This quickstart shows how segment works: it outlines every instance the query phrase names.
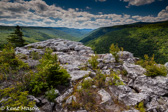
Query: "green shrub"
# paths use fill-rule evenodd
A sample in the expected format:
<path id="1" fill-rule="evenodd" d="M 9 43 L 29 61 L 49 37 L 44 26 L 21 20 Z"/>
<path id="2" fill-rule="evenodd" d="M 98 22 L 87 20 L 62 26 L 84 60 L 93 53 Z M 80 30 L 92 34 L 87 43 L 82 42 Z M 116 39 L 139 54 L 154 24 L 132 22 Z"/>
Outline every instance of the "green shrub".
<path id="1" fill-rule="evenodd" d="M 99 58 L 97 57 L 99 56 L 95 55 L 96 56 L 92 55 L 90 60 L 88 60 L 89 64 L 91 64 L 91 65 L 93 69 L 97 69 L 98 64 L 99 64 L 97 60 Z"/>
<path id="2" fill-rule="evenodd" d="M 15 55 L 15 52 L 13 47 L 11 47 L 11 44 L 7 44 L 2 51 L 1 53 L 0 51 L 0 73 L 1 77 L 4 77 L 0 79 L 4 80 L 3 79 L 11 78 L 13 74 L 13 77 L 15 73 L 16 75 L 20 70 L 25 69 L 23 70 L 30 68 L 27 66 L 29 65 L 25 63 L 21 60 Z"/>
<path id="3" fill-rule="evenodd" d="M 69 84 L 69 80 L 70 76 L 66 70 L 61 67 L 60 66 L 58 62 L 57 61 L 57 56 L 55 55 L 53 56 L 51 55 L 52 51 L 51 49 L 46 49 L 46 52 L 40 61 L 40 63 L 38 67 L 38 71 L 33 77 L 29 86 L 29 90 L 33 93 L 31 94 L 37 94 L 42 92 L 42 90 L 46 90 L 52 86 L 57 87 L 55 86 L 62 85 L 67 85 Z"/>
<path id="4" fill-rule="evenodd" d="M 144 104 L 145 103 L 141 102 L 135 107 L 141 112 L 146 112 L 144 106 Z"/>
<path id="5" fill-rule="evenodd" d="M 119 61 L 119 57 L 117 53 L 120 51 L 120 47 L 119 49 L 118 44 L 114 45 L 113 43 L 110 47 L 110 52 L 114 57 L 116 62 L 118 63 Z M 122 47 L 122 49 L 123 49 L 123 48 Z"/>
<path id="6" fill-rule="evenodd" d="M 105 86 L 105 82 L 106 76 L 99 71 L 98 70 L 95 78 L 94 77 L 94 82 L 97 87 L 101 88 Z"/>
<path id="7" fill-rule="evenodd" d="M 149 58 L 148 55 L 144 55 L 144 58 L 146 59 L 138 61 L 137 64 L 141 65 L 142 67 L 146 68 L 147 72 L 146 71 L 145 75 L 153 77 L 158 76 L 166 76 L 167 75 L 167 71 L 165 66 L 163 65 L 158 65 L 154 60 L 154 54 L 153 57 Z"/>
<path id="8" fill-rule="evenodd" d="M 82 88 L 84 89 L 88 89 L 91 88 L 92 84 L 92 80 L 88 79 L 90 80 L 84 80 L 82 84 Z"/>
<path id="9" fill-rule="evenodd" d="M 46 97 L 50 102 L 54 102 L 54 100 L 57 96 L 58 98 L 58 93 L 55 93 L 55 88 L 54 90 L 52 86 L 50 90 L 49 90 L 45 93 Z"/>
<path id="10" fill-rule="evenodd" d="M 20 92 L 22 91 L 15 89 L 17 88 L 11 87 L 13 88 L 7 88 L 0 90 L 0 100 L 2 100 L 2 98 L 7 98 L 7 100 L 4 100 L 0 103 L 5 107 L 20 107 L 19 110 L 21 110 L 21 107 L 34 107 L 35 103 L 34 101 L 31 101 L 27 99 L 28 93 L 28 91 Z"/>
<path id="11" fill-rule="evenodd" d="M 147 66 L 146 65 L 147 73 L 146 71 L 145 75 L 153 77 L 158 76 L 166 76 L 167 74 L 167 70 L 165 66 L 163 65 L 158 65 L 157 64 L 150 66 L 151 65 Z"/>
<path id="12" fill-rule="evenodd" d="M 111 83 L 113 85 L 119 86 L 120 85 L 124 85 L 123 81 L 121 81 L 117 73 L 111 73 L 112 80 Z"/>

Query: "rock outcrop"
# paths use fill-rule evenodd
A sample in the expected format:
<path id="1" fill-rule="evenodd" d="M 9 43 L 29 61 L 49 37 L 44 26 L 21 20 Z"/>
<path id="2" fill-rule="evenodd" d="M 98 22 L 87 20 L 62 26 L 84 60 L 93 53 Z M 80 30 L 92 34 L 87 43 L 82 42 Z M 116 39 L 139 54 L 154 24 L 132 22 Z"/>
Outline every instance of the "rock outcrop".
<path id="1" fill-rule="evenodd" d="M 106 83 L 110 82 L 110 78 L 108 78 L 112 71 L 116 72 L 124 70 L 127 72 L 127 76 L 119 75 L 120 80 L 124 82 L 124 85 L 109 85 L 105 88 L 99 88 L 92 84 L 92 89 L 96 92 L 95 96 L 98 100 L 97 101 L 101 109 L 103 108 L 104 112 L 113 112 L 117 111 L 130 112 L 140 112 L 134 107 L 141 102 L 144 102 L 144 107 L 147 112 L 168 112 L 168 77 L 158 76 L 153 78 L 145 76 L 146 70 L 142 67 L 134 63 L 136 59 L 133 54 L 127 51 L 121 51 L 118 53 L 119 59 L 123 61 L 120 63 L 115 63 L 115 58 L 110 54 L 98 54 L 98 62 L 99 62 L 98 66 L 102 74 L 104 74 L 106 78 Z M 71 87 L 66 89 L 68 90 L 61 93 L 55 100 L 54 106 L 48 101 L 38 100 L 40 99 L 30 96 L 30 99 L 34 99 L 38 103 L 44 103 L 40 108 L 41 112 L 46 111 L 64 112 L 73 111 L 67 109 L 70 109 L 64 105 L 70 105 L 74 102 L 79 101 L 78 97 L 73 94 L 76 88 L 81 89 L 81 85 L 77 87 L 76 83 L 80 84 L 84 80 L 92 80 L 92 78 L 96 77 L 96 72 L 91 67 L 88 63 L 88 61 L 94 53 L 92 49 L 83 45 L 83 44 L 79 42 L 75 42 L 67 40 L 59 39 L 51 39 L 44 41 L 35 43 L 27 45 L 23 47 L 17 47 L 15 50 L 17 55 L 19 53 L 27 55 L 29 59 L 24 61 L 33 67 L 39 64 L 38 60 L 34 60 L 30 58 L 31 51 L 37 52 L 41 55 L 45 54 L 44 53 L 46 48 L 51 48 L 53 51 L 52 55 L 57 54 L 59 62 L 60 62 L 61 66 L 67 70 L 71 77 Z M 81 106 L 72 112 L 89 112 L 85 106 Z M 125 106 L 120 110 L 121 105 L 115 103 L 118 102 Z M 81 70 L 82 67 L 87 67 L 87 70 Z M 168 67 L 168 63 L 166 63 L 165 66 Z M 130 109 L 127 108 L 129 105 Z"/>

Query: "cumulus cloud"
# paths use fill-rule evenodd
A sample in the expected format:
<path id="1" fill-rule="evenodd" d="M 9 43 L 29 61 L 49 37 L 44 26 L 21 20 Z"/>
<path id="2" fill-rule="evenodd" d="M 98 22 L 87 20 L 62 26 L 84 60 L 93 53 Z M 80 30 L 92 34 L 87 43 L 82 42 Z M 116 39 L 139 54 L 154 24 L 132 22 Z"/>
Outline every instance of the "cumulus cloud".
<path id="1" fill-rule="evenodd" d="M 128 6 L 135 5 L 133 6 L 138 6 L 148 4 L 150 4 L 156 1 L 154 0 L 123 0 L 124 2 L 128 2 L 129 3 Z"/>
<path id="2" fill-rule="evenodd" d="M 9 0 L 1 0 L 0 3 L 0 25 L 14 25 L 35 26 L 58 27 L 82 28 L 96 28 L 106 26 L 108 26 L 126 24 L 132 23 L 140 21 L 145 22 L 149 22 L 165 20 L 168 16 L 168 8 L 167 6 L 165 10 L 160 11 L 157 17 L 149 16 L 141 16 L 137 15 L 133 16 L 126 14 L 103 14 L 101 11 L 97 14 L 92 14 L 88 12 L 84 11 L 79 10 L 81 9 L 76 8 L 74 9 L 70 8 L 66 10 L 60 7 L 58 7 L 54 5 L 50 5 L 46 4 L 47 3 L 42 0 L 34 0 L 28 1 L 20 0 L 16 0 L 13 2 L 9 2 Z"/>
<path id="3" fill-rule="evenodd" d="M 168 18 L 168 7 L 167 5 L 166 9 L 164 9 L 158 13 L 158 17 L 167 18 Z"/>

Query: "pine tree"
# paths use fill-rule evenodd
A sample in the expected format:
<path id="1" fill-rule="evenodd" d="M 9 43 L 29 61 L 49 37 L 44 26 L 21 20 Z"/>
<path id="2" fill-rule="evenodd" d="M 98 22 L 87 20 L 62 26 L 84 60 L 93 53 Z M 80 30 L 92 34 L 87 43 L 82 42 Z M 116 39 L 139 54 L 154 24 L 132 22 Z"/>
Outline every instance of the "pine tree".
<path id="1" fill-rule="evenodd" d="M 22 34 L 20 26 L 17 25 L 15 28 L 15 31 L 12 33 L 11 34 L 7 40 L 8 40 L 8 42 L 12 43 L 14 47 L 21 47 L 25 45 L 25 40 L 23 38 L 23 32 Z"/>

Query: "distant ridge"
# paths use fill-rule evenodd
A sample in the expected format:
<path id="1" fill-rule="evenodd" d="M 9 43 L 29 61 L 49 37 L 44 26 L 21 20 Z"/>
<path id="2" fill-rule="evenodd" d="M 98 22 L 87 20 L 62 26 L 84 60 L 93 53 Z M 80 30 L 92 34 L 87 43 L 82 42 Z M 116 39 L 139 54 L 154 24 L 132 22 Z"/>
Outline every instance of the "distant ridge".
<path id="1" fill-rule="evenodd" d="M 155 60 L 160 63 L 164 63 L 168 61 L 168 21 L 161 21 L 163 22 L 159 22 L 147 23 L 141 22 L 130 24 L 124 25 L 120 25 L 108 27 L 104 27 L 96 29 L 97 30 L 92 31 L 92 33 L 80 41 L 81 42 L 93 48 L 95 52 L 100 53 L 107 53 L 109 52 L 109 48 L 112 43 L 117 44 L 121 47 L 122 47 L 126 50 L 131 52 L 134 53 L 135 56 L 143 58 L 144 56 L 144 54 L 149 54 L 147 55 L 152 56 L 154 53 L 155 55 Z"/>
<path id="2" fill-rule="evenodd" d="M 30 26 L 21 26 L 22 31 L 24 35 L 24 39 L 25 39 L 27 43 L 31 43 L 39 41 L 47 40 L 48 39 L 59 38 L 71 40 L 75 41 L 79 41 L 80 40 L 87 34 L 92 30 L 90 29 L 78 29 L 62 27 L 46 27 Z M 6 39 L 10 34 L 10 33 L 14 31 L 15 27 L 16 26 L 6 26 L 0 25 L 0 39 L 1 39 L 0 43 L 0 47 L 3 46 L 4 43 L 6 43 Z"/>

